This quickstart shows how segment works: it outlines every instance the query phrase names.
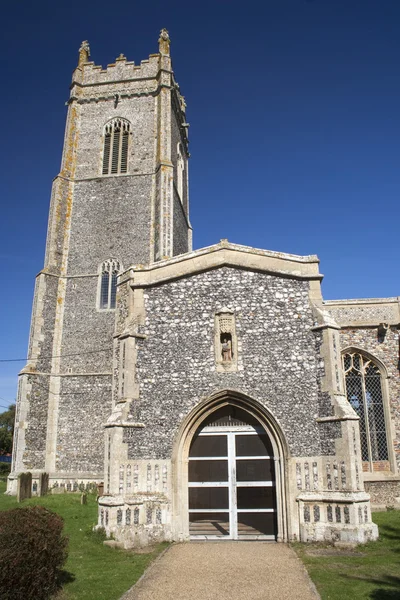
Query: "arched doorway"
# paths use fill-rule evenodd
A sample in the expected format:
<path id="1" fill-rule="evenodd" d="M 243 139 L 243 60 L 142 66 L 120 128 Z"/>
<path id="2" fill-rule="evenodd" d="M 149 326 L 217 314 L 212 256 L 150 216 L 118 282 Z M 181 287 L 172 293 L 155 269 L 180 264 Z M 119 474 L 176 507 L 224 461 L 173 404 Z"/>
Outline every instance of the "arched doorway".
<path id="1" fill-rule="evenodd" d="M 277 539 L 277 509 L 275 475 L 275 461 L 273 445 L 269 436 L 258 420 L 245 410 L 236 405 L 228 403 L 209 414 L 196 430 L 191 441 L 188 456 L 188 498 L 189 534 L 192 539 Z"/>

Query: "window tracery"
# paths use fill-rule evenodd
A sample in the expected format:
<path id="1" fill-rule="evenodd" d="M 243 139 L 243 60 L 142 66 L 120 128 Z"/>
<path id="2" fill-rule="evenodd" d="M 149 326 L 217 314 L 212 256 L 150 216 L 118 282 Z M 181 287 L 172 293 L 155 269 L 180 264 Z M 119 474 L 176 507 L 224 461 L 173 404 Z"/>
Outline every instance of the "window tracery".
<path id="1" fill-rule="evenodd" d="M 118 274 L 122 271 L 122 265 L 117 259 L 111 259 L 106 261 L 101 265 L 100 276 L 99 303 L 99 308 L 104 310 L 111 309 L 115 309 L 116 303 L 116 295 Z"/>
<path id="2" fill-rule="evenodd" d="M 104 127 L 104 137 L 102 175 L 127 173 L 128 165 L 128 159 L 129 137 L 131 130 L 130 122 L 122 118 L 115 118 L 108 122 Z"/>
<path id="3" fill-rule="evenodd" d="M 381 371 L 375 362 L 370 358 L 357 351 L 344 353 L 343 359 L 347 399 L 360 419 L 359 423 L 361 446 L 362 460 L 369 463 L 372 470 L 373 463 L 379 461 L 389 461 L 388 445 L 384 403 L 384 394 Z"/>

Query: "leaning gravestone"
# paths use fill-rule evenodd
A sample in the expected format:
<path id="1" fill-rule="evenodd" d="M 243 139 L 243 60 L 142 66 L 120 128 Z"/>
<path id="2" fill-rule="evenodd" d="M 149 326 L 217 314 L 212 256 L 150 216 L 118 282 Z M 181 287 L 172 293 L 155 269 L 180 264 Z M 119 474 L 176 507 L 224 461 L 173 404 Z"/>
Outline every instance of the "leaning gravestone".
<path id="1" fill-rule="evenodd" d="M 17 502 L 20 502 L 28 498 L 31 498 L 32 494 L 32 474 L 29 472 L 19 474 L 18 478 L 17 491 Z"/>
<path id="2" fill-rule="evenodd" d="M 39 496 L 44 496 L 48 493 L 49 475 L 49 474 L 44 472 L 40 474 L 39 487 Z"/>

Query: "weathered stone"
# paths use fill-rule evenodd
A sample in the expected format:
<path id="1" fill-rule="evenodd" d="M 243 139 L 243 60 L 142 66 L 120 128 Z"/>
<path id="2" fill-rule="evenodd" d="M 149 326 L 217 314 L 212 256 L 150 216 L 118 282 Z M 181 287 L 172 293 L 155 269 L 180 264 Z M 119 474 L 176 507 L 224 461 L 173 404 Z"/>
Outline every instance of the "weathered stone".
<path id="1" fill-rule="evenodd" d="M 32 473 L 28 472 L 20 473 L 18 477 L 17 498 L 17 502 L 21 502 L 24 500 L 32 497 Z"/>

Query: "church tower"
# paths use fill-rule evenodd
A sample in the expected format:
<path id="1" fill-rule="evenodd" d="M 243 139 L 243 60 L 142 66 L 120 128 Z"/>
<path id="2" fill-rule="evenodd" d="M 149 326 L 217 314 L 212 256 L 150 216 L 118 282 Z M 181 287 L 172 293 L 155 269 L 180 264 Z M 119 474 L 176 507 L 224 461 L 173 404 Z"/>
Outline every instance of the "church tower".
<path id="1" fill-rule="evenodd" d="M 61 169 L 53 183 L 44 268 L 36 278 L 28 361 L 20 376 L 12 471 L 8 490 L 15 493 L 17 473 L 30 470 L 34 477 L 44 470 L 50 474 L 50 484 L 70 486 L 103 479 L 104 440 L 103 425 L 111 410 L 112 350 L 115 315 L 117 275 L 130 265 L 147 265 L 191 250 L 191 231 L 188 206 L 188 145 L 185 103 L 172 72 L 168 31 L 162 29 L 159 40 L 159 51 L 137 65 L 121 55 L 105 69 L 91 62 L 89 46 L 85 40 L 80 47 L 78 65 L 73 74 L 70 94 Z"/>

